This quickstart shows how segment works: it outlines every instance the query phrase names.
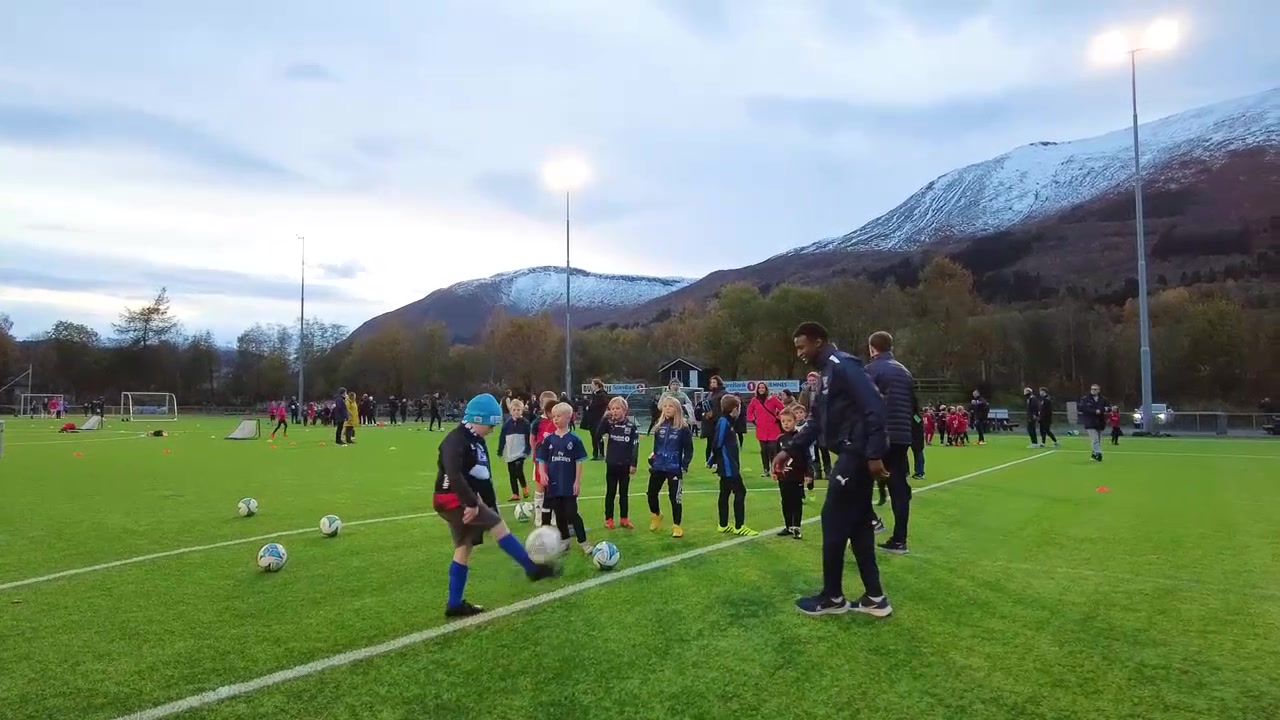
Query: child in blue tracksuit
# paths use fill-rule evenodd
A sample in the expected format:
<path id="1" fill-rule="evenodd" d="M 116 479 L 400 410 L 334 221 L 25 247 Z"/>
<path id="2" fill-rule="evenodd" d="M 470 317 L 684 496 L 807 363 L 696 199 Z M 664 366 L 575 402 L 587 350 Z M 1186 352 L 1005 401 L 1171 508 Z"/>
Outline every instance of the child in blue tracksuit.
<path id="1" fill-rule="evenodd" d="M 512 399 L 508 405 L 510 417 L 503 425 L 498 439 L 498 449 L 507 465 L 511 490 L 509 501 L 518 501 L 522 494 L 527 500 L 529 493 L 525 471 L 525 461 L 532 453 L 530 438 L 531 434 L 531 425 L 524 415 L 524 405 L 520 399 Z"/>
<path id="2" fill-rule="evenodd" d="M 664 397 L 659 403 L 661 419 L 654 433 L 654 449 L 649 459 L 650 475 L 647 497 L 651 514 L 650 531 L 661 530 L 662 520 L 659 510 L 659 493 L 664 483 L 668 484 L 668 491 L 672 507 L 673 538 L 683 538 L 682 521 L 682 480 L 693 458 L 693 438 L 679 401 L 672 397 Z"/>
<path id="3" fill-rule="evenodd" d="M 731 533 L 743 536 L 753 536 L 759 534 L 745 525 L 745 501 L 746 491 L 741 471 L 739 446 L 735 428 L 737 418 L 741 411 L 741 401 L 736 395 L 727 394 L 721 398 L 721 407 L 715 430 L 710 440 L 712 452 L 707 462 L 708 467 L 714 466 L 720 478 L 720 489 L 718 501 L 719 521 L 718 532 Z M 733 495 L 734 525 L 729 527 L 729 496 Z"/>

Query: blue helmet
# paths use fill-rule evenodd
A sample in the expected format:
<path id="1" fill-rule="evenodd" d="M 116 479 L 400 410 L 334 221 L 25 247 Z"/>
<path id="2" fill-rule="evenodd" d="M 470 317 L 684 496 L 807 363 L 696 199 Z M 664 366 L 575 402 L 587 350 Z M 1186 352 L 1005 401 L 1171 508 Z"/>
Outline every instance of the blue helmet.
<path id="1" fill-rule="evenodd" d="M 496 426 L 502 424 L 502 410 L 497 400 L 490 394 L 480 394 L 470 400 L 465 409 L 463 420 L 468 423 L 476 425 Z"/>

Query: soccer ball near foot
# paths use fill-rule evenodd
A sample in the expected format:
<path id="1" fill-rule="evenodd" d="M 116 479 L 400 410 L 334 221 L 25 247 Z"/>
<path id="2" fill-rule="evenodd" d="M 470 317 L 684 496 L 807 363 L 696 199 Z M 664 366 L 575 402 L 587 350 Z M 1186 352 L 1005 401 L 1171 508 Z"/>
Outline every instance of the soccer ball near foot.
<path id="1" fill-rule="evenodd" d="M 558 531 L 548 526 L 543 526 L 534 529 L 525 541 L 525 548 L 530 557 L 535 563 L 544 564 L 556 561 L 562 553 L 561 537 Z"/>

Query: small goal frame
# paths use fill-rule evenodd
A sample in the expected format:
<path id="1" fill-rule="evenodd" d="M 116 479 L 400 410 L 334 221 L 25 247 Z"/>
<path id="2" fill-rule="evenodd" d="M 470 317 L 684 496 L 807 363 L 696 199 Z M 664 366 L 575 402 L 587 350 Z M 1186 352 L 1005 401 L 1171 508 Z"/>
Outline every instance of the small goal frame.
<path id="1" fill-rule="evenodd" d="M 139 391 L 121 392 L 120 407 L 120 413 L 123 419 L 134 422 L 169 422 L 178 420 L 178 407 L 176 396 L 171 393 Z M 166 407 L 172 407 L 172 416 L 160 416 L 150 413 L 135 413 L 134 396 L 165 396 Z M 150 406 L 140 405 L 139 407 L 152 407 Z"/>
<path id="2" fill-rule="evenodd" d="M 49 417 L 42 405 L 35 404 L 43 399 L 58 399 L 60 411 L 66 416 L 66 405 L 64 395 L 59 393 L 22 393 L 19 397 L 19 417 Z M 36 403 L 32 403 L 33 398 Z"/>

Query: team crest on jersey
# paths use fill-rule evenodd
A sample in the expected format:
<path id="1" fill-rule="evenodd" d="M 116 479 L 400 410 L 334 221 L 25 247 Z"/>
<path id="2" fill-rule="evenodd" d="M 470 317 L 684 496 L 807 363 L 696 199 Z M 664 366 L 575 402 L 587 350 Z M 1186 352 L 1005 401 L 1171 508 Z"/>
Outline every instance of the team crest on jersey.
<path id="1" fill-rule="evenodd" d="M 484 443 L 477 443 L 472 445 L 476 454 L 478 463 L 483 464 L 488 464 L 487 452 Z"/>
<path id="2" fill-rule="evenodd" d="M 573 450 L 574 445 L 572 441 L 569 441 L 566 445 L 566 449 L 571 451 L 572 450 Z"/>

